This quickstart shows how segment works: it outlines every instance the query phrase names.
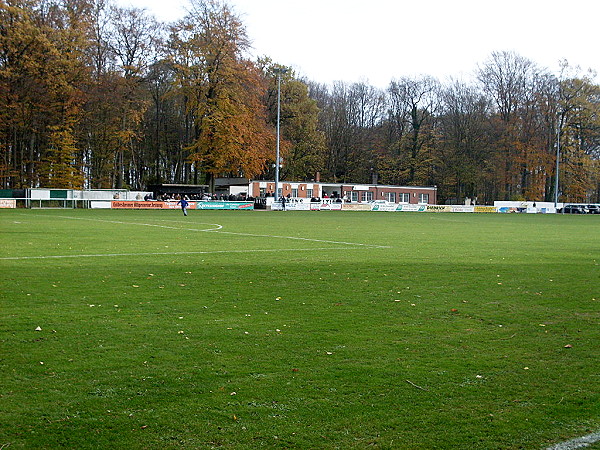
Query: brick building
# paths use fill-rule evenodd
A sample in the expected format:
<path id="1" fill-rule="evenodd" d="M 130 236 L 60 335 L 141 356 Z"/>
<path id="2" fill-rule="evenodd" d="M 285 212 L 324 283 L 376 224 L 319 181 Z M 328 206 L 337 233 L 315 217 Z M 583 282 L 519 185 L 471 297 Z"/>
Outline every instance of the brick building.
<path id="1" fill-rule="evenodd" d="M 332 183 L 312 182 L 299 182 L 279 181 L 279 196 L 289 196 L 295 198 L 342 198 L 349 203 L 363 203 L 380 200 L 384 200 L 393 203 L 418 204 L 437 204 L 437 187 L 398 186 L 371 184 Z M 272 196 L 275 188 L 275 183 L 271 181 L 258 181 L 254 180 L 249 182 L 248 189 L 248 195 L 255 197 L 261 197 Z"/>

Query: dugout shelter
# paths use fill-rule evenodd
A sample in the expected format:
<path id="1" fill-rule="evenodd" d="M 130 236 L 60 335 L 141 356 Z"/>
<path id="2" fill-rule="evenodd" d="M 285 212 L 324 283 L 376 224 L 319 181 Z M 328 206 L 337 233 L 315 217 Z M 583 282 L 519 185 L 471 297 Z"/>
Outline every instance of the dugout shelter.
<path id="1" fill-rule="evenodd" d="M 158 199 L 165 194 L 171 196 L 180 195 L 184 195 L 190 198 L 199 198 L 208 191 L 208 185 L 173 184 L 156 184 L 154 185 L 149 185 L 147 189 L 153 193 L 154 199 Z"/>

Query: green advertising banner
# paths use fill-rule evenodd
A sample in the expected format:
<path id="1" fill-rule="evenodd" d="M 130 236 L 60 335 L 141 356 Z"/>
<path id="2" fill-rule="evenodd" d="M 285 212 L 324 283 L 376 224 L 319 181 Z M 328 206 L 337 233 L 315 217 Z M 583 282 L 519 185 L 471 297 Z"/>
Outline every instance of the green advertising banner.
<path id="1" fill-rule="evenodd" d="M 254 210 L 254 202 L 246 202 L 224 201 L 196 201 L 196 209 L 217 210 Z"/>

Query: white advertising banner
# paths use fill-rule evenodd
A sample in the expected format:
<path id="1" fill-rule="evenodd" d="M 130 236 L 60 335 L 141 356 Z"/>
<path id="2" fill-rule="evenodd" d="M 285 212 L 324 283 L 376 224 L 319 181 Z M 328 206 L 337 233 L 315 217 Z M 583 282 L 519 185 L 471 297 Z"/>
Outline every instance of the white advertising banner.
<path id="1" fill-rule="evenodd" d="M 427 211 L 427 205 L 421 204 L 399 204 L 396 209 L 396 211 L 409 212 L 423 212 Z"/>
<path id="2" fill-rule="evenodd" d="M 427 205 L 417 204 L 398 204 L 385 202 L 377 202 L 372 204 L 371 211 L 385 211 L 392 212 L 396 211 L 403 212 L 423 212 L 427 210 Z"/>
<path id="3" fill-rule="evenodd" d="M 322 202 L 314 203 L 314 202 L 310 204 L 310 209 L 313 210 L 332 210 L 341 211 L 343 203 L 336 203 Z"/>
<path id="4" fill-rule="evenodd" d="M 475 209 L 475 206 L 471 206 L 453 205 L 452 208 L 452 212 L 467 213 L 473 213 Z"/>

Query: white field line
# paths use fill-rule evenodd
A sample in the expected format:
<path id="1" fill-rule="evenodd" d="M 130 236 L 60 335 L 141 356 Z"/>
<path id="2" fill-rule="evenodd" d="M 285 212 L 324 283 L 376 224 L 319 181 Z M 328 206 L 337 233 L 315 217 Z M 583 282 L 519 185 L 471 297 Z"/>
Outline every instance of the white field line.
<path id="1" fill-rule="evenodd" d="M 190 255 L 240 253 L 279 252 L 308 251 L 343 250 L 365 248 L 391 248 L 386 246 L 349 242 L 315 239 L 290 236 L 284 236 L 220 231 L 224 227 L 220 224 L 206 223 L 200 224 L 212 226 L 214 228 L 202 229 L 135 222 L 126 222 L 113 220 L 82 218 L 67 216 L 56 216 L 62 218 L 74 220 L 85 220 L 97 222 L 102 222 L 126 225 L 131 225 L 164 228 L 182 231 L 210 232 L 240 236 L 261 237 L 279 239 L 287 239 L 338 245 L 343 245 L 344 247 L 299 248 L 283 249 L 264 249 L 242 250 L 200 251 L 166 252 L 115 253 L 103 254 L 54 255 L 38 256 L 8 257 L 0 257 L 0 260 L 18 260 L 76 258 L 111 257 L 126 256 L 145 256 L 168 255 Z"/>
<path id="2" fill-rule="evenodd" d="M 370 244 L 359 243 L 339 241 L 325 240 L 318 239 L 288 236 L 257 234 L 234 232 L 230 232 L 218 230 L 205 230 L 208 232 L 216 232 L 220 234 L 227 234 L 243 236 L 256 237 L 262 237 L 282 239 L 286 239 L 307 241 L 332 244 L 352 246 L 359 246 L 373 248 L 391 248 L 390 246 L 386 246 Z"/>
<path id="3" fill-rule="evenodd" d="M 600 432 L 596 432 L 582 437 L 571 439 L 571 440 L 556 444 L 552 446 L 547 448 L 547 450 L 572 450 L 587 447 L 595 443 L 600 442 Z"/>
<path id="4" fill-rule="evenodd" d="M 0 257 L 0 260 L 30 260 L 53 259 L 76 258 L 120 257 L 141 256 L 167 256 L 190 255 L 219 254 L 231 254 L 256 253 L 279 252 L 319 251 L 336 250 L 348 250 L 348 247 L 324 247 L 322 248 L 297 248 L 273 249 L 230 250 L 200 251 L 162 252 L 150 252 L 128 253 L 87 254 L 59 255 L 33 256 L 11 257 Z M 358 247 L 349 249 L 360 249 Z"/>
<path id="5" fill-rule="evenodd" d="M 83 218 L 67 216 L 55 216 L 57 217 L 69 219 L 74 220 L 81 220 L 97 222 L 101 222 L 117 224 L 142 226 L 164 228 L 168 229 L 181 230 L 202 232 L 213 231 L 217 231 L 221 229 L 223 225 L 208 223 L 199 223 L 202 225 L 210 225 L 217 228 L 203 229 L 187 228 L 177 227 L 165 225 L 154 224 L 135 222 L 127 222 L 111 220 Z"/>
<path id="6" fill-rule="evenodd" d="M 76 220 L 86 220 L 119 224 L 143 226 L 164 228 L 188 231 L 207 232 L 217 232 L 223 234 L 227 234 L 252 237 L 260 237 L 297 240 L 322 243 L 333 244 L 338 245 L 357 246 L 373 248 L 392 248 L 389 246 L 359 243 L 339 241 L 317 239 L 289 236 L 285 236 L 262 234 L 257 234 L 221 231 L 223 226 L 219 224 L 204 223 L 203 225 L 211 225 L 217 228 L 203 229 L 188 228 L 137 222 L 128 222 L 99 219 L 79 218 L 68 216 L 58 216 L 58 217 Z"/>

